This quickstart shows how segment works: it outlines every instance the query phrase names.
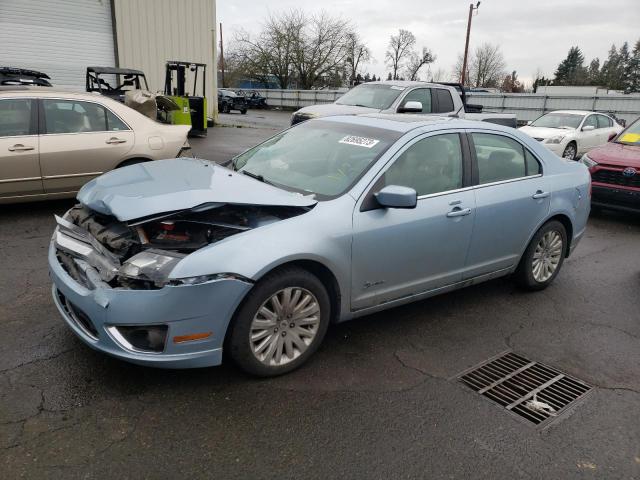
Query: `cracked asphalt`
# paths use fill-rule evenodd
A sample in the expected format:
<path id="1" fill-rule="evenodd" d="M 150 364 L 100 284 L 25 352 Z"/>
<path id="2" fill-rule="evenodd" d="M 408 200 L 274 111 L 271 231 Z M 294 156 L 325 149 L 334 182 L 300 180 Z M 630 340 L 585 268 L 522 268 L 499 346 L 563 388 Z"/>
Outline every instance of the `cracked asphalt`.
<path id="1" fill-rule="evenodd" d="M 55 214 L 63 213 L 73 201 L 58 201 L 0 207 L 0 470 L 2 478 L 284 478 L 573 479 L 640 479 L 640 217 L 604 212 L 591 215 L 586 236 L 551 287 L 543 292 L 523 293 L 507 279 L 501 279 L 331 327 L 320 351 L 301 369 L 283 377 L 261 380 L 246 376 L 230 364 L 201 370 L 163 371 L 130 365 L 90 350 L 65 327 L 50 298 L 46 253 Z M 508 349 L 564 371 L 594 386 L 593 394 L 543 430 L 523 423 L 454 379 L 460 372 Z M 215 128 L 207 139 L 192 142 L 199 155 L 221 160 L 276 132 L 272 125 L 255 128 Z"/>

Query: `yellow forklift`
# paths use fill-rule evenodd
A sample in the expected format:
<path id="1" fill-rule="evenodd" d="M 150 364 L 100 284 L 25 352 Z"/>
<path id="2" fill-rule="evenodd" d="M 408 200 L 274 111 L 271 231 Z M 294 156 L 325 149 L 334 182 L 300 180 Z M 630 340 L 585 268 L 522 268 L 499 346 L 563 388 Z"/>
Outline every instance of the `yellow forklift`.
<path id="1" fill-rule="evenodd" d="M 206 68 L 206 64 L 184 61 L 167 61 L 165 68 L 165 83 L 164 94 L 170 98 L 180 107 L 179 111 L 173 112 L 173 124 L 191 125 L 190 136 L 207 136 L 207 130 Z M 201 70 L 201 90 L 198 89 L 198 76 Z M 189 77 L 193 77 L 192 89 L 188 89 L 190 81 Z"/>

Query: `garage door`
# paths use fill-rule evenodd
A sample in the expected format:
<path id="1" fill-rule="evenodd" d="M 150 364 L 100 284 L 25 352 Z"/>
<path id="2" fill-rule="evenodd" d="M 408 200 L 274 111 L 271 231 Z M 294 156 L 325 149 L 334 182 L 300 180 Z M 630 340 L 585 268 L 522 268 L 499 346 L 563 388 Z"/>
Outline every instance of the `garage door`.
<path id="1" fill-rule="evenodd" d="M 95 65 L 102 66 L 115 66 L 115 61 L 110 0 L 0 0 L 0 66 L 9 66 L 34 69 L 48 74 L 51 78 L 51 83 L 56 87 L 84 89 L 86 67 Z"/>

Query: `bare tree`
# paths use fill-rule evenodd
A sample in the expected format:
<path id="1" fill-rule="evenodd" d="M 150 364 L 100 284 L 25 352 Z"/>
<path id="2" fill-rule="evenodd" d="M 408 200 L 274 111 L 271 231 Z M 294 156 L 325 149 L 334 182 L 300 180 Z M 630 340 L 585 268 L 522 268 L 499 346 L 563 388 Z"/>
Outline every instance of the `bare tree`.
<path id="1" fill-rule="evenodd" d="M 441 68 L 436 69 L 438 70 L 433 71 L 429 71 L 428 76 L 429 80 L 432 82 L 442 82 L 449 81 L 450 77 L 446 70 L 445 70 Z"/>
<path id="2" fill-rule="evenodd" d="M 347 49 L 346 61 L 350 75 L 349 79 L 351 85 L 353 85 L 359 72 L 360 65 L 371 60 L 371 54 L 369 49 L 362 41 L 358 33 L 354 31 L 347 34 L 346 43 L 346 51 Z"/>
<path id="3" fill-rule="evenodd" d="M 498 87 L 505 75 L 505 70 L 506 64 L 502 53 L 498 44 L 494 45 L 485 43 L 475 49 L 470 64 L 470 72 L 472 83 L 475 87 Z"/>
<path id="4" fill-rule="evenodd" d="M 238 58 L 238 64 L 246 76 L 264 83 L 268 82 L 270 76 L 276 77 L 280 88 L 289 88 L 293 71 L 292 62 L 300 41 L 301 35 L 307 21 L 306 17 L 299 11 L 293 10 L 276 16 L 272 14 L 266 21 L 261 32 L 255 38 L 243 30 L 236 33 L 235 40 L 238 48 L 234 53 Z"/>
<path id="5" fill-rule="evenodd" d="M 421 56 L 414 52 L 410 54 L 406 69 L 406 75 L 408 79 L 412 81 L 419 80 L 419 72 L 422 67 L 430 64 L 434 62 L 436 58 L 432 53 L 427 47 L 423 47 Z"/>
<path id="6" fill-rule="evenodd" d="M 463 55 L 459 53 L 456 62 L 452 70 L 451 76 L 457 81 L 462 77 L 461 72 L 462 74 L 463 62 Z M 467 66 L 467 71 L 465 75 L 465 85 L 470 85 L 470 80 L 468 72 L 469 66 L 469 62 Z"/>
<path id="7" fill-rule="evenodd" d="M 402 65 L 408 58 L 412 52 L 416 42 L 414 34 L 407 30 L 400 29 L 397 35 L 393 35 L 391 36 L 385 56 L 387 63 L 392 69 L 392 79 L 398 79 L 398 72 L 402 66 Z"/>
<path id="8" fill-rule="evenodd" d="M 346 20 L 330 16 L 324 11 L 319 14 L 306 18 L 305 26 L 300 33 L 299 41 L 295 45 L 293 56 L 293 66 L 296 71 L 300 89 L 312 89 L 323 77 L 331 75 L 343 68 L 347 54 L 347 39 L 352 30 L 351 24 Z"/>

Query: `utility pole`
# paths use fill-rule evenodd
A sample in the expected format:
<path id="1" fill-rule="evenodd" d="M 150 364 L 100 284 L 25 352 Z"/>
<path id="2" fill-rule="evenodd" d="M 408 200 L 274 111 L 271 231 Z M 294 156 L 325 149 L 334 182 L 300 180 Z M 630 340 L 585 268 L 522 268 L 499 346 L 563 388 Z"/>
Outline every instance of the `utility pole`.
<path id="1" fill-rule="evenodd" d="M 220 60 L 219 62 L 221 70 L 221 81 L 223 89 L 226 85 L 225 84 L 225 66 L 224 57 L 223 38 L 223 34 L 222 25 L 221 21 L 219 25 L 220 35 Z"/>
<path id="2" fill-rule="evenodd" d="M 476 5 L 470 4 L 469 7 L 469 11 L 467 28 L 464 54 L 462 70 L 460 78 L 460 83 L 464 86 L 466 78 L 467 67 L 468 57 L 468 51 L 472 19 L 473 11 L 478 9 L 481 2 L 479 0 Z"/>

